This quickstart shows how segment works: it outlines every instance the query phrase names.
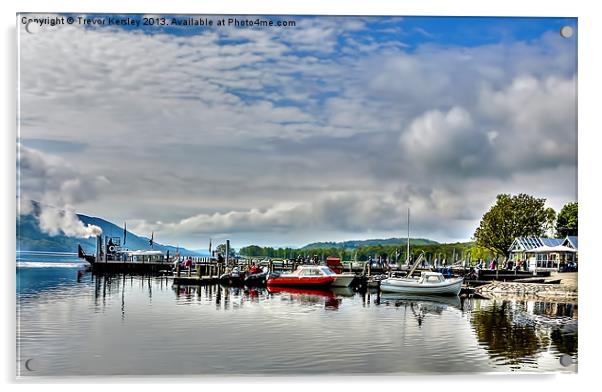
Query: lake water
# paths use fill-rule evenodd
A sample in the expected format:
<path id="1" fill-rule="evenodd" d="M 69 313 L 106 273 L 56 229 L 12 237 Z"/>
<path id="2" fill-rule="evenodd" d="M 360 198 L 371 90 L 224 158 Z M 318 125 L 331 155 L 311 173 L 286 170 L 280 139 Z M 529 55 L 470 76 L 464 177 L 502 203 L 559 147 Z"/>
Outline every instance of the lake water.
<path id="1" fill-rule="evenodd" d="M 518 300 L 489 300 L 450 298 L 403 298 L 372 293 L 361 294 L 348 290 L 306 291 L 294 290 L 271 292 L 264 289 L 231 288 L 217 285 L 202 287 L 174 286 L 164 278 L 119 275 L 95 276 L 78 265 L 67 263 L 26 263 L 17 268 L 17 346 L 18 374 L 25 377 L 55 375 L 191 375 L 240 374 L 249 375 L 384 373 L 407 374 L 426 373 L 519 372 L 576 372 L 576 365 L 562 366 L 558 358 L 566 354 L 577 361 L 577 304 Z"/>

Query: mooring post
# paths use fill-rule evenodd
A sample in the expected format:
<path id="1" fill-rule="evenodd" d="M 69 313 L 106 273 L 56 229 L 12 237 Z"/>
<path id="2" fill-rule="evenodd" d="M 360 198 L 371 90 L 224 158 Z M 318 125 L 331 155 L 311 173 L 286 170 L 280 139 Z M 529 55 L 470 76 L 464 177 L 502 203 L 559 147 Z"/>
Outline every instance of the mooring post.
<path id="1" fill-rule="evenodd" d="M 197 277 L 200 279 L 202 275 L 201 273 L 201 269 L 202 265 L 200 262 L 196 264 L 196 269 Z"/>
<path id="2" fill-rule="evenodd" d="M 180 264 L 179 261 L 176 265 L 176 274 L 179 278 L 180 276 L 180 272 L 181 274 L 180 268 Z"/>
<path id="3" fill-rule="evenodd" d="M 367 266 L 368 272 L 368 276 L 371 276 L 371 264 L 369 260 Z"/>

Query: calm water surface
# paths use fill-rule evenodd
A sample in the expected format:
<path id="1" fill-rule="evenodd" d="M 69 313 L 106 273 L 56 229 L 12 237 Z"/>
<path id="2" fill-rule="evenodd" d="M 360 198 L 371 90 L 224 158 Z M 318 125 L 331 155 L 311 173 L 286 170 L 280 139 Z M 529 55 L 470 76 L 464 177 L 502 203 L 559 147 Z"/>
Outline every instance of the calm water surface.
<path id="1" fill-rule="evenodd" d="M 165 279 L 125 275 L 95 276 L 79 267 L 66 263 L 59 266 L 33 267 L 29 263 L 17 269 L 18 372 L 22 376 L 61 375 L 290 374 L 395 373 L 435 373 L 576 371 L 576 365 L 560 366 L 559 358 L 566 354 L 577 360 L 577 304 L 513 300 L 487 300 L 451 298 L 413 298 L 379 295 L 375 292 L 362 295 L 349 290 L 308 291 L 294 290 L 271 292 L 264 289 L 229 288 L 217 285 L 202 287 L 174 286 Z"/>

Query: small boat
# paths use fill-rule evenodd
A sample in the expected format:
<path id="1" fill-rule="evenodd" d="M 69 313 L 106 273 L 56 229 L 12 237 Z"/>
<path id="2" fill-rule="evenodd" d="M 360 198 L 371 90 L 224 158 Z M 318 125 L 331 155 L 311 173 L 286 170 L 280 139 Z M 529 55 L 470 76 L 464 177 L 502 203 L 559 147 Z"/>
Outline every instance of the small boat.
<path id="1" fill-rule="evenodd" d="M 266 271 L 262 271 L 258 272 L 249 274 L 244 278 L 244 283 L 246 286 L 253 287 L 258 287 L 265 286 L 267 282 L 268 278 L 268 272 Z"/>
<path id="2" fill-rule="evenodd" d="M 423 272 L 418 279 L 412 278 L 398 278 L 392 277 L 381 281 L 380 288 L 382 292 L 388 292 L 423 295 L 458 295 L 461 289 L 463 281 L 463 277 L 446 279 L 441 273 L 435 272 Z"/>
<path id="3" fill-rule="evenodd" d="M 330 287 L 336 278 L 335 273 L 323 266 L 299 266 L 294 272 L 279 274 L 272 273 L 266 282 L 268 286 L 282 286 L 325 287 Z"/>
<path id="4" fill-rule="evenodd" d="M 243 284 L 245 273 L 238 267 L 234 267 L 231 271 L 223 274 L 219 277 L 219 281 L 222 283 L 233 285 L 239 285 Z"/>

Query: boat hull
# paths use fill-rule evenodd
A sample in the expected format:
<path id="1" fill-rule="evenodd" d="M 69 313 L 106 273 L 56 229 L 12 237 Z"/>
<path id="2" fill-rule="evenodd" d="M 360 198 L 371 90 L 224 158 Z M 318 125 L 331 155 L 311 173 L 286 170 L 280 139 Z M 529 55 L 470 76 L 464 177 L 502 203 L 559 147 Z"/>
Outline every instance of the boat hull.
<path id="1" fill-rule="evenodd" d="M 268 287 L 271 286 L 281 286 L 304 287 L 330 287 L 335 279 L 336 278 L 329 276 L 311 277 L 283 276 L 268 279 L 267 283 Z"/>
<path id="2" fill-rule="evenodd" d="M 244 284 L 248 286 L 259 286 L 257 287 L 265 286 L 268 278 L 268 274 L 266 273 L 259 273 L 255 274 L 252 274 L 247 276 L 244 280 Z"/>
<path id="3" fill-rule="evenodd" d="M 335 279 L 332 284 L 332 287 L 349 287 L 355 279 L 355 275 L 349 274 L 339 274 L 335 276 Z"/>
<path id="4" fill-rule="evenodd" d="M 380 290 L 383 292 L 399 293 L 403 294 L 418 295 L 453 295 L 457 296 L 460 292 L 463 282 L 463 278 L 450 279 L 440 283 L 421 283 L 417 280 L 407 279 L 399 279 L 392 278 L 381 281 L 380 286 Z"/>

